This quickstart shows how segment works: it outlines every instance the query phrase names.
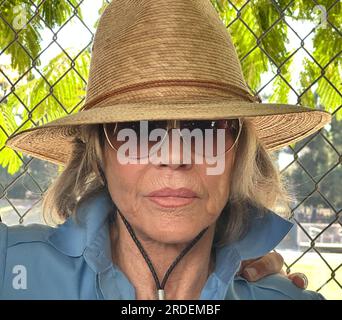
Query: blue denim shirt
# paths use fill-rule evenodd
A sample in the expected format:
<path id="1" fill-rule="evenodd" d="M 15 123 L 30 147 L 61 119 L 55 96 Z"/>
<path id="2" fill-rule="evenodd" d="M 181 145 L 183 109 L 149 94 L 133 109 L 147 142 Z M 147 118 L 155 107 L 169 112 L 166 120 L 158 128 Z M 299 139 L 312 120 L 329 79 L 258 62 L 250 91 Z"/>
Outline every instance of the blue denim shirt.
<path id="1" fill-rule="evenodd" d="M 70 218 L 63 224 L 56 228 L 35 224 L 27 226 L 16 226 L 8 227 L 0 222 L 0 299 L 118 299 L 131 300 L 135 299 L 135 289 L 126 276 L 118 267 L 112 263 L 110 245 L 110 239 L 108 221 L 109 212 L 113 212 L 113 204 L 107 189 L 95 194 L 78 207 L 76 218 Z M 252 208 L 250 214 L 250 227 L 244 238 L 230 245 L 215 248 L 216 252 L 216 263 L 214 272 L 209 276 L 201 292 L 200 300 L 251 299 L 324 299 L 321 294 L 297 288 L 293 283 L 283 276 L 277 275 L 268 276 L 256 282 L 249 282 L 236 275 L 242 260 L 263 256 L 275 247 L 290 230 L 293 224 L 270 211 L 262 217 L 258 217 L 258 210 Z"/>

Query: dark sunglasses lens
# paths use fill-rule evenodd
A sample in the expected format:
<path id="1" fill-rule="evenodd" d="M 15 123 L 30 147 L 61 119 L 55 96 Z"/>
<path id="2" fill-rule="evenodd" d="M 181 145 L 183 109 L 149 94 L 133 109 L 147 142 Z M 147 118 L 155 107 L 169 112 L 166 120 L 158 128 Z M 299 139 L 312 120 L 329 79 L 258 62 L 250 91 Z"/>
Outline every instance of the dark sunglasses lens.
<path id="1" fill-rule="evenodd" d="M 213 133 L 212 134 L 212 139 L 210 139 L 208 144 L 203 144 L 209 146 L 212 140 L 212 155 L 216 155 L 222 150 L 225 152 L 230 149 L 235 142 L 239 134 L 240 128 L 240 124 L 239 119 L 221 119 L 219 120 L 203 120 L 185 121 L 181 121 L 180 129 L 189 129 L 190 133 L 193 130 L 200 129 L 200 134 L 204 139 L 209 132 Z M 219 146 L 220 141 L 218 138 L 218 129 L 224 129 L 224 146 Z M 191 147 L 193 152 L 195 146 L 195 140 L 194 136 L 191 140 Z M 208 151 L 210 155 L 211 151 Z"/>
<path id="2" fill-rule="evenodd" d="M 161 137 L 156 134 L 156 138 L 155 141 L 150 141 L 151 134 L 153 130 L 157 129 L 161 129 L 165 130 L 167 127 L 167 121 L 150 121 L 146 122 L 134 121 L 129 122 L 122 122 L 105 124 L 105 128 L 108 136 L 108 138 L 112 145 L 118 151 L 120 147 L 129 142 L 133 143 L 131 147 L 129 144 L 130 150 L 136 150 L 136 154 L 132 155 L 128 155 L 128 148 L 125 147 L 126 152 L 126 156 L 134 158 L 140 158 L 148 156 L 148 153 L 151 148 L 162 141 L 162 137 Z M 141 139 L 146 141 L 148 145 L 147 151 L 143 149 L 145 148 L 140 148 L 140 143 Z M 130 136 L 131 135 L 137 138 L 129 141 Z"/>

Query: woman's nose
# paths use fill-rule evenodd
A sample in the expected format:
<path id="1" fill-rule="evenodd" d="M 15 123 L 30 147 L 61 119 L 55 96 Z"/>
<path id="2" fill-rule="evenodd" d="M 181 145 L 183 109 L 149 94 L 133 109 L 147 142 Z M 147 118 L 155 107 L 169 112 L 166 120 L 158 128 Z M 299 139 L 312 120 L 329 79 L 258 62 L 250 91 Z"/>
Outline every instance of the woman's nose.
<path id="1" fill-rule="evenodd" d="M 180 168 L 187 169 L 191 168 L 193 162 L 191 150 L 187 150 L 188 148 L 184 143 L 181 137 L 180 132 L 176 129 L 169 129 L 167 135 L 164 140 L 163 144 L 161 148 L 165 150 L 160 150 L 160 162 L 158 165 L 162 167 L 166 166 L 172 169 L 176 169 Z M 168 143 L 168 148 L 166 147 Z"/>

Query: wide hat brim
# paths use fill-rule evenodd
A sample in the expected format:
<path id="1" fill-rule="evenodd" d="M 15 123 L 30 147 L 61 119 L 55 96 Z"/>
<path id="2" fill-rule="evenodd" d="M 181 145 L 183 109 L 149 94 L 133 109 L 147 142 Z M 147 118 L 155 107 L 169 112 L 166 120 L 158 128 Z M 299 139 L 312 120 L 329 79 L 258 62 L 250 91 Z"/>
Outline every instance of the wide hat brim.
<path id="1" fill-rule="evenodd" d="M 162 103 L 158 102 L 124 103 L 88 109 L 58 119 L 41 126 L 25 130 L 14 135 L 6 141 L 6 146 L 39 159 L 45 160 L 56 164 L 63 165 L 67 163 L 72 152 L 72 141 L 79 133 L 80 125 L 108 123 L 114 122 L 148 120 L 185 119 L 221 119 L 242 117 L 247 118 L 253 122 L 260 140 L 269 151 L 273 151 L 303 139 L 315 132 L 331 121 L 331 115 L 327 112 L 294 105 L 258 103 L 250 102 L 218 100 L 214 101 L 183 103 Z"/>

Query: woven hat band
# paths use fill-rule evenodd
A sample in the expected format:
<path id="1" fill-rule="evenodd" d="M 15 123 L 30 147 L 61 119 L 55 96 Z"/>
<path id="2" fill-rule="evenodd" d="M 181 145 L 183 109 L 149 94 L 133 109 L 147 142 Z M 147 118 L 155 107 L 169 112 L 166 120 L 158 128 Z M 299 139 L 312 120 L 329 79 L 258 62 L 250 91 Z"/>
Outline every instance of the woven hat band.
<path id="1" fill-rule="evenodd" d="M 211 101 L 213 97 L 232 100 L 230 101 L 240 101 L 261 102 L 260 96 L 253 96 L 248 92 L 230 84 L 210 81 L 186 80 L 159 80 L 140 83 L 135 85 L 127 86 L 104 93 L 84 105 L 80 110 L 87 110 L 93 108 L 106 106 L 106 105 L 131 102 L 170 102 L 184 102 L 191 103 L 191 100 L 196 101 Z"/>

